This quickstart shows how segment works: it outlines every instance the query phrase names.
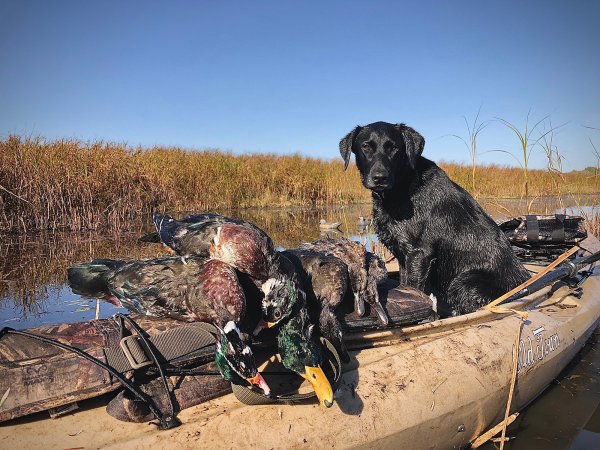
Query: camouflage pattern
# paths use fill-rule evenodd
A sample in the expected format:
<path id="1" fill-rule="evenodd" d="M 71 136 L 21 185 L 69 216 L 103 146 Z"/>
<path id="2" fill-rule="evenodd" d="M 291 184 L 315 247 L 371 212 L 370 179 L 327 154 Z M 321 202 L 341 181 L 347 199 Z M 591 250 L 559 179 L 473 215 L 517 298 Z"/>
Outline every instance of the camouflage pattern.
<path id="1" fill-rule="evenodd" d="M 182 410 L 231 392 L 231 384 L 218 375 L 200 375 L 168 378 L 169 388 L 173 394 L 175 414 Z M 116 419 L 129 422 L 145 422 L 155 419 L 145 403 L 134 399 L 128 391 L 123 390 L 107 404 L 107 412 Z M 159 409 L 165 413 L 169 411 L 168 399 L 161 380 L 155 379 L 141 386 L 142 391 L 152 397 Z M 212 363 L 206 366 L 206 370 L 216 371 L 216 366 Z"/>
<path id="2" fill-rule="evenodd" d="M 538 236 L 538 241 L 530 242 L 528 238 L 527 222 L 525 217 L 520 217 L 514 218 L 499 224 L 499 226 L 511 243 L 536 245 L 568 244 L 573 245 L 588 237 L 583 218 L 579 216 L 565 216 L 561 222 L 557 219 L 555 215 L 537 215 L 539 231 Z M 559 241 L 553 241 L 553 231 L 564 226 L 564 239 Z"/>
<path id="3" fill-rule="evenodd" d="M 96 396 L 119 389 L 121 385 L 107 371 L 73 353 L 65 351 L 55 346 L 37 341 L 27 337 L 7 334 L 0 341 L 0 398 L 8 391 L 5 401 L 0 407 L 0 422 L 53 408 Z M 31 333 L 51 338 L 76 347 L 106 363 L 103 347 L 118 346 L 121 339 L 119 321 L 113 318 L 69 324 L 60 324 L 36 327 L 26 330 Z M 139 325 L 151 336 L 183 324 L 171 319 L 161 319 L 132 315 Z M 214 357 L 214 349 L 212 355 L 204 355 L 201 361 L 205 363 Z M 197 361 L 180 361 L 178 365 L 186 366 Z"/>
<path id="4" fill-rule="evenodd" d="M 72 353 L 27 337 L 8 334 L 0 340 L 0 399 L 8 391 L 5 401 L 0 407 L 0 422 L 51 409 L 120 389 L 121 385 L 109 373 L 92 363 Z M 31 333 L 48 337 L 83 350 L 106 363 L 103 348 L 119 345 L 121 339 L 119 321 L 113 318 L 77 323 L 42 326 L 25 330 Z M 409 288 L 399 287 L 397 282 L 389 280 L 381 288 L 381 301 L 390 317 L 391 326 L 399 326 L 435 318 L 431 300 L 424 294 Z M 171 385 L 178 387 L 173 391 L 178 411 L 230 392 L 232 386 L 218 375 L 185 376 L 180 380 L 170 376 Z M 153 419 L 144 405 L 130 399 L 128 394 L 123 391 L 111 401 L 108 410 L 111 415 L 122 420 L 139 422 Z M 379 321 L 372 311 L 370 316 L 358 317 L 353 311 L 340 311 L 342 326 L 347 332 L 380 328 Z M 179 320 L 131 315 L 150 337 L 183 324 Z M 214 372 L 214 349 L 208 349 L 205 353 L 178 361 L 177 366 L 196 367 L 201 370 Z M 144 384 L 141 388 L 154 397 L 161 410 L 166 411 L 167 399 L 158 380 L 154 379 Z"/>

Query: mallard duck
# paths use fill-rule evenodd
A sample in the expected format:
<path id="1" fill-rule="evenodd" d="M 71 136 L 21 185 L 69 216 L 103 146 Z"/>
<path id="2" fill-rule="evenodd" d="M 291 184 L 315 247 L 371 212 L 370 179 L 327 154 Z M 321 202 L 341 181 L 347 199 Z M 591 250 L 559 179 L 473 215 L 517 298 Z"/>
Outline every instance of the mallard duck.
<path id="1" fill-rule="evenodd" d="M 385 326 L 389 325 L 389 319 L 384 309 L 379 300 L 379 293 L 378 286 L 388 278 L 388 273 L 383 260 L 376 255 L 370 252 L 366 252 L 367 280 L 365 295 L 365 300 L 375 311 L 381 324 Z"/>
<path id="2" fill-rule="evenodd" d="M 329 407 L 333 406 L 333 390 L 321 367 L 323 360 L 323 355 L 320 344 L 314 341 L 314 325 L 310 323 L 309 317 L 306 309 L 302 309 L 282 325 L 277 336 L 277 342 L 283 365 L 288 369 L 294 371 L 310 382 L 322 406 Z"/>
<path id="3" fill-rule="evenodd" d="M 347 267 L 342 261 L 333 256 L 306 249 L 288 249 L 282 253 L 298 267 L 303 273 L 303 279 L 306 289 L 308 309 L 311 317 L 314 321 L 318 322 L 320 334 L 331 342 L 346 363 L 351 359 L 343 343 L 343 334 L 341 325 L 334 311 L 342 302 L 346 294 L 349 283 L 349 277 Z"/>
<path id="4" fill-rule="evenodd" d="M 326 238 L 320 240 L 308 243 L 304 243 L 299 247 L 302 249 L 312 250 L 339 258 L 347 267 L 352 291 L 354 295 L 354 308 L 357 314 L 362 317 L 366 313 L 364 302 L 367 279 L 366 260 L 366 249 L 359 243 L 344 238 L 336 239 Z"/>
<path id="5" fill-rule="evenodd" d="M 185 321 L 203 321 L 213 323 L 218 329 L 215 362 L 224 379 L 237 384 L 260 387 L 267 396 L 271 391 L 257 369 L 252 350 L 244 343 L 237 325 L 245 314 L 246 302 L 244 293 L 233 268 L 218 260 L 203 260 L 191 258 L 184 262 L 179 258 L 161 258 L 141 261 L 125 261 L 102 259 L 72 266 L 68 271 L 69 284 L 75 293 L 90 297 L 102 297 L 111 303 L 139 313 L 162 317 L 169 317 Z"/>
<path id="6" fill-rule="evenodd" d="M 161 241 L 173 250 L 185 260 L 193 256 L 208 257 L 221 261 L 252 277 L 264 293 L 263 307 L 265 311 L 265 320 L 260 326 L 273 326 L 290 316 L 299 295 L 303 295 L 293 272 L 288 271 L 294 268 L 282 261 L 269 236 L 258 227 L 248 222 L 211 213 L 200 214 L 177 220 L 165 214 L 154 213 L 153 219 Z"/>

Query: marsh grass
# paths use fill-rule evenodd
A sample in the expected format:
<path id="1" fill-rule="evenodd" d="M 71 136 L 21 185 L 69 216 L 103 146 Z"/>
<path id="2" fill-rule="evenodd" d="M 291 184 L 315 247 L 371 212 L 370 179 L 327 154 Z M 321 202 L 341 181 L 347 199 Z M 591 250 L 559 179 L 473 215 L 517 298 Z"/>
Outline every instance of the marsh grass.
<path id="1" fill-rule="evenodd" d="M 35 230 L 127 230 L 137 227 L 153 210 L 182 211 L 222 210 L 257 207 L 316 207 L 370 202 L 370 193 L 362 186 L 356 166 L 352 165 L 344 172 L 342 160 L 326 161 L 302 156 L 250 155 L 237 155 L 217 150 L 197 151 L 157 147 L 145 149 L 100 141 L 88 143 L 67 139 L 48 141 L 42 139 L 10 136 L 0 142 L 0 232 L 27 232 Z M 477 167 L 477 193 L 479 197 L 519 197 L 522 174 L 520 169 L 492 165 Z M 563 193 L 595 193 L 598 189 L 598 178 L 584 172 L 565 173 L 561 188 Z M 557 190 L 548 171 L 528 170 L 528 190 L 535 196 L 554 195 Z M 474 182 L 473 167 L 449 163 L 441 163 L 451 178 L 469 191 Z"/>
<path id="2" fill-rule="evenodd" d="M 321 206 L 329 204 L 352 203 L 368 200 L 368 193 L 362 188 L 354 167 L 344 173 L 342 161 L 324 161 L 300 156 L 250 155 L 237 156 L 216 150 L 188 151 L 176 148 L 157 148 L 143 149 L 102 142 L 87 143 L 71 140 L 44 141 L 38 138 L 22 138 L 11 136 L 0 142 L 0 231 L 19 231 L 61 229 L 80 230 L 106 228 L 127 229 L 133 221 L 156 209 L 166 209 L 170 211 L 273 206 Z"/>
<path id="3" fill-rule="evenodd" d="M 480 118 L 481 107 L 480 107 L 471 125 L 465 116 L 463 117 L 467 130 L 467 138 L 457 135 L 450 135 L 456 138 L 460 139 L 467 148 L 469 152 L 471 163 L 471 178 L 470 193 L 476 198 L 478 197 L 478 193 L 476 185 L 477 158 L 478 154 L 478 136 L 488 125 L 490 121 L 480 121 L 479 116 Z"/>

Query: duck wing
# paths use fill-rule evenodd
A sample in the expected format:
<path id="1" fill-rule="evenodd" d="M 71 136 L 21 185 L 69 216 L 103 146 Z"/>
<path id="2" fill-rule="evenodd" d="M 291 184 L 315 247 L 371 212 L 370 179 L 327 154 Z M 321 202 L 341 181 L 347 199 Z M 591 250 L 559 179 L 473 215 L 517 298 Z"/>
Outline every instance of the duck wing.
<path id="1" fill-rule="evenodd" d="M 110 293 L 126 308 L 133 311 L 145 314 L 163 317 L 169 317 L 189 321 L 194 319 L 184 304 L 186 297 L 197 295 L 194 288 L 200 268 L 199 262 L 193 260 L 185 263 L 179 258 L 160 258 L 154 259 L 128 262 L 113 274 L 108 281 Z"/>

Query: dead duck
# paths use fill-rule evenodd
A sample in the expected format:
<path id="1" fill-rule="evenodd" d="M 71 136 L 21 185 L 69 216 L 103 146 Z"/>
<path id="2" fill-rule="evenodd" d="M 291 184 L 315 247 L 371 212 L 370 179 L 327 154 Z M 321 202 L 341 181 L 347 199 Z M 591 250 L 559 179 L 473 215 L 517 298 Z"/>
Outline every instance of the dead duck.
<path id="1" fill-rule="evenodd" d="M 177 220 L 168 215 L 155 213 L 153 218 L 160 240 L 182 257 L 183 261 L 191 257 L 209 257 L 221 261 L 250 276 L 264 293 L 263 306 L 266 312 L 265 319 L 261 326 L 273 326 L 291 316 L 298 296 L 304 295 L 293 272 L 293 268 L 280 258 L 270 237 L 258 227 L 248 222 L 211 213 L 200 214 Z"/>
<path id="2" fill-rule="evenodd" d="M 322 406 L 329 407 L 333 404 L 333 394 L 331 386 L 321 367 L 323 357 L 320 343 L 316 341 L 314 333 L 314 326 L 310 321 L 307 306 L 306 286 L 303 281 L 299 270 L 286 254 L 280 254 L 280 260 L 281 268 L 294 282 L 285 286 L 288 292 L 277 294 L 275 289 L 264 289 L 271 291 L 261 301 L 261 319 L 254 332 L 255 335 L 260 333 L 264 328 L 270 328 L 276 333 L 278 346 L 283 365 L 290 370 L 294 371 L 310 382 Z M 247 291 L 252 291 L 252 284 Z M 280 288 L 284 288 L 283 284 Z"/>
<path id="3" fill-rule="evenodd" d="M 75 293 L 88 297 L 103 298 L 109 302 L 135 312 L 161 317 L 169 317 L 189 322 L 194 321 L 210 322 L 218 328 L 215 361 L 220 372 L 225 379 L 236 384 L 260 387 L 267 396 L 271 390 L 258 371 L 252 351 L 244 342 L 237 325 L 245 314 L 246 303 L 245 296 L 233 268 L 218 260 L 188 259 L 185 263 L 179 258 L 161 258 L 141 261 L 127 261 L 100 259 L 70 267 L 68 271 L 69 284 Z"/>
<path id="4" fill-rule="evenodd" d="M 336 239 L 326 238 L 320 240 L 308 243 L 303 243 L 299 248 L 314 251 L 337 257 L 347 266 L 352 291 L 354 295 L 354 309 L 359 316 L 364 316 L 366 311 L 364 303 L 367 278 L 366 261 L 366 249 L 359 243 L 351 241 L 345 238 Z"/>
<path id="5" fill-rule="evenodd" d="M 311 250 L 303 249 L 290 249 L 281 252 L 303 272 L 303 279 L 306 289 L 308 310 L 312 321 L 318 323 L 319 333 L 332 343 L 345 363 L 351 359 L 343 342 L 343 334 L 341 325 L 335 313 L 335 309 L 342 303 L 349 287 L 349 278 L 347 266 L 338 258 Z"/>
<path id="6" fill-rule="evenodd" d="M 344 238 L 338 239 L 324 239 L 309 243 L 302 244 L 300 248 L 305 249 L 310 249 L 337 257 L 347 265 L 350 283 L 354 296 L 355 311 L 360 316 L 364 316 L 366 311 L 364 303 L 366 300 L 375 311 L 380 322 L 384 326 L 389 325 L 389 320 L 379 300 L 377 285 L 381 280 L 379 278 L 382 274 L 377 260 L 372 260 L 367 258 L 367 252 L 364 246 L 357 242 Z M 374 272 L 370 278 L 368 274 L 368 263 L 374 266 L 370 269 Z"/>
<path id="7" fill-rule="evenodd" d="M 366 255 L 367 275 L 367 279 L 365 295 L 365 300 L 375 311 L 381 324 L 385 326 L 389 325 L 389 318 L 379 300 L 379 286 L 384 283 L 388 277 L 388 273 L 384 261 L 376 255 L 368 251 Z"/>
<path id="8" fill-rule="evenodd" d="M 314 326 L 310 321 L 306 309 L 302 309 L 285 323 L 281 327 L 277 336 L 278 347 L 283 365 L 288 369 L 294 371 L 310 382 L 322 406 L 329 407 L 333 406 L 333 390 L 321 367 L 323 363 L 323 354 L 320 343 L 316 341 L 314 333 Z"/>

